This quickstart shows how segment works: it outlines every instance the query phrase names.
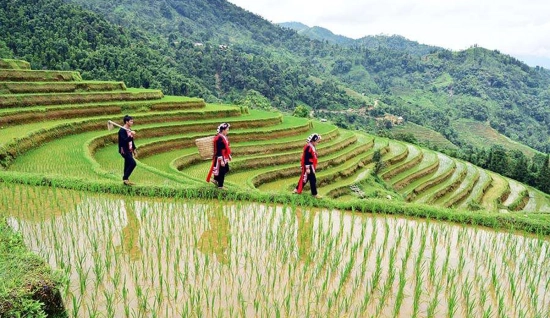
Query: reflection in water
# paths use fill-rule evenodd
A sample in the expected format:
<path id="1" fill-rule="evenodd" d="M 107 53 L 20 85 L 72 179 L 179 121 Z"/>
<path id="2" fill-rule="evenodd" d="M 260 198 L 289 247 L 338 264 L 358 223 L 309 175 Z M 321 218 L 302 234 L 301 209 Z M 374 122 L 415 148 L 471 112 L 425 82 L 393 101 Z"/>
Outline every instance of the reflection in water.
<path id="1" fill-rule="evenodd" d="M 72 191 L 57 190 L 57 200 L 67 200 L 56 205 L 67 207 L 66 213 L 56 213 L 44 208 L 52 198 L 46 188 L 20 186 L 8 188 L 0 184 L 0 200 L 3 206 L 15 208 L 3 211 L 13 227 L 22 233 L 25 243 L 68 277 L 70 283 L 63 296 L 71 317 L 129 317 L 377 317 L 550 317 L 550 270 L 550 243 L 547 238 L 524 236 L 438 222 L 361 214 L 273 205 L 225 202 L 220 206 L 214 203 L 167 198 L 138 198 L 103 195 L 87 195 L 85 201 Z"/>
<path id="2" fill-rule="evenodd" d="M 224 215 L 222 206 L 219 206 L 218 208 L 208 212 L 208 229 L 202 233 L 198 242 L 197 247 L 199 251 L 206 255 L 215 254 L 217 261 L 223 264 L 228 264 L 229 262 L 228 248 L 230 236 L 230 226 L 228 217 Z"/>
<path id="3" fill-rule="evenodd" d="M 130 260 L 137 261 L 142 256 L 142 252 L 138 244 L 139 242 L 140 223 L 136 215 L 135 208 L 135 201 L 124 200 L 122 209 L 125 211 L 126 221 L 126 225 L 122 229 L 122 250 L 125 254 L 129 256 Z"/>
<path id="4" fill-rule="evenodd" d="M 310 253 L 313 239 L 314 223 L 316 212 L 312 211 L 308 211 L 304 212 L 299 206 L 296 210 L 297 232 L 298 257 L 300 261 L 305 261 Z"/>

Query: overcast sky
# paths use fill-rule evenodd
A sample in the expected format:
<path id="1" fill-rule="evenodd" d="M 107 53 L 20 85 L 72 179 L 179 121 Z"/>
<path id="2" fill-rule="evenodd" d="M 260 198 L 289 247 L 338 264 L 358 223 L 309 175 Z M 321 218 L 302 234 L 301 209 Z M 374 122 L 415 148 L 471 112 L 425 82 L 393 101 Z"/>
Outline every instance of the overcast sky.
<path id="1" fill-rule="evenodd" d="M 463 50 L 475 44 L 488 49 L 496 49 L 506 54 L 512 55 L 533 65 L 532 60 L 541 59 L 540 65 L 548 67 L 542 60 L 546 59 L 550 63 L 550 0 L 544 0 L 365 0 L 227 0 L 240 7 L 257 14 L 274 23 L 295 21 L 311 26 L 319 26 L 330 30 L 334 33 L 357 39 L 369 35 L 400 35 L 419 43 L 437 46 L 453 50 Z"/>

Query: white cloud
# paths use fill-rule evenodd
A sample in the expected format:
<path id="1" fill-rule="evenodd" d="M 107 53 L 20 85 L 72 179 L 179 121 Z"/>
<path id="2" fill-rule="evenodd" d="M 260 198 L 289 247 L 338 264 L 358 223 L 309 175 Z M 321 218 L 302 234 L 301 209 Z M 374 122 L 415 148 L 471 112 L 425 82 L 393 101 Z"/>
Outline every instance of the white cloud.
<path id="1" fill-rule="evenodd" d="M 388 0 L 300 0 L 228 0 L 275 23 L 281 22 L 298 21 L 310 26 L 320 26 L 328 29 L 335 33 L 354 38 L 382 34 L 390 35 L 397 34 L 421 43 L 457 50 L 465 49 L 475 44 L 488 49 L 496 49 L 506 54 L 515 55 L 526 55 L 550 58 L 550 23 L 548 17 L 550 10 L 550 0 L 528 0 L 524 1 L 506 0 Z"/>

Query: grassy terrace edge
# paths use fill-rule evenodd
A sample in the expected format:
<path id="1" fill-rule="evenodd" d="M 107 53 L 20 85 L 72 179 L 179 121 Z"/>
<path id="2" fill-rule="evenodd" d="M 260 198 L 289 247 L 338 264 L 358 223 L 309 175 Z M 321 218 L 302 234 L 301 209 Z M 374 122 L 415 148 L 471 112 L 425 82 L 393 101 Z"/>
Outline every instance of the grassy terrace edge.
<path id="1" fill-rule="evenodd" d="M 60 275 L 53 271 L 45 261 L 26 247 L 20 234 L 11 229 L 6 220 L 0 219 L 0 317 L 7 317 L 65 317 L 65 310 L 59 288 L 65 284 Z"/>
<path id="2" fill-rule="evenodd" d="M 509 231 L 518 231 L 545 236 L 550 236 L 550 224 L 547 220 L 536 218 L 537 213 L 523 214 L 506 214 L 481 210 L 475 211 L 458 210 L 404 202 L 379 199 L 359 200 L 340 202 L 328 199 L 315 199 L 307 195 L 301 195 L 265 193 L 257 191 L 230 189 L 226 191 L 220 191 L 210 185 L 181 187 L 159 186 L 142 186 L 126 187 L 117 182 L 105 180 L 97 181 L 87 181 L 75 178 L 16 172 L 0 171 L 0 182 L 38 186 L 46 186 L 90 192 L 151 197 L 175 197 L 189 199 L 220 199 L 234 201 L 245 201 L 263 203 L 290 204 L 305 207 L 313 207 L 355 212 L 402 216 L 452 222 L 461 224 L 479 226 Z"/>

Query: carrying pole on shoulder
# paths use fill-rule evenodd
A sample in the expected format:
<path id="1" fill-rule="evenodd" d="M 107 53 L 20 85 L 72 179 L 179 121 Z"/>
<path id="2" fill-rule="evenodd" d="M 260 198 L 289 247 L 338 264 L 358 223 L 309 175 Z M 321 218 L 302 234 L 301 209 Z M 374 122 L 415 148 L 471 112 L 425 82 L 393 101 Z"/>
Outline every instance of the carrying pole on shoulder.
<path id="1" fill-rule="evenodd" d="M 116 123 L 110 120 L 108 120 L 107 126 L 109 131 L 111 131 L 114 127 L 115 126 L 116 126 L 125 130 L 129 132 L 133 131 Z"/>

